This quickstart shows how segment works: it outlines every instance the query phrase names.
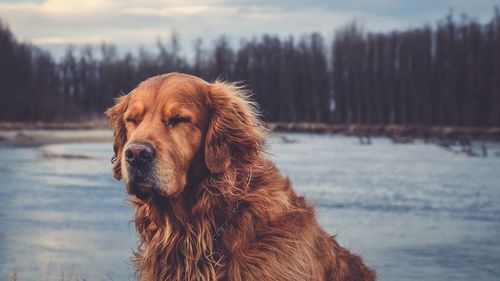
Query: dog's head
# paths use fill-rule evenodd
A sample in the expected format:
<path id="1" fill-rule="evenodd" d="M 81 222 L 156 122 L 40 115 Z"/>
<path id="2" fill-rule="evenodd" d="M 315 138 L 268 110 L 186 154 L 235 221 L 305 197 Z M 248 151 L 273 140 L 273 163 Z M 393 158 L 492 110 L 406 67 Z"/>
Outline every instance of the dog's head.
<path id="1" fill-rule="evenodd" d="M 106 111 L 110 118 L 114 132 L 114 178 L 124 179 L 129 193 L 144 201 L 152 195 L 177 197 L 194 178 L 205 174 L 209 175 L 223 172 L 236 163 L 243 165 L 255 161 L 262 149 L 264 132 L 256 115 L 255 105 L 247 99 L 245 92 L 233 84 L 218 82 L 212 84 L 193 76 L 175 73 L 149 78 L 127 95 L 119 98 L 114 106 Z"/>

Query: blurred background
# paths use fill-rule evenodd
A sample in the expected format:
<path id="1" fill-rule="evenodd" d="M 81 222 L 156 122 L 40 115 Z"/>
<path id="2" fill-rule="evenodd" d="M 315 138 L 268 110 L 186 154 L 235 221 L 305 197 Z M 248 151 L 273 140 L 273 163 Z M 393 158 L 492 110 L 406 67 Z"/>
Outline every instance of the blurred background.
<path id="1" fill-rule="evenodd" d="M 261 107 L 263 119 L 272 131 L 267 142 L 271 157 L 294 184 L 296 190 L 316 205 L 320 222 L 346 247 L 363 256 L 367 264 L 377 271 L 380 280 L 496 280 L 500 277 L 500 101 L 500 2 L 487 0 L 467 1 L 458 0 L 290 1 L 123 1 L 1 0 L 0 5 L 0 197 L 0 280 L 135 280 L 127 261 L 136 245 L 136 235 L 125 189 L 111 175 L 112 133 L 103 114 L 117 96 L 127 93 L 145 78 L 173 71 L 191 73 L 213 82 L 216 78 L 244 83 Z"/>

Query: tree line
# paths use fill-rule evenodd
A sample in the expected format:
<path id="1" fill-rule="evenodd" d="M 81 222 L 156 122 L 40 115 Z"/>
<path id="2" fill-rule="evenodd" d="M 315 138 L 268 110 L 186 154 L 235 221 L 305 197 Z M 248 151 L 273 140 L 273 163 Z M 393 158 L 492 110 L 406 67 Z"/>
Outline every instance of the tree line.
<path id="1" fill-rule="evenodd" d="M 235 49 L 223 35 L 207 48 L 200 38 L 193 43 L 192 58 L 188 59 L 181 54 L 178 35 L 174 35 L 166 42 L 158 39 L 155 51 L 142 48 L 135 53 L 119 54 L 115 45 L 103 44 L 98 47 L 68 47 L 63 57 L 56 61 L 51 54 L 31 44 L 18 42 L 5 23 L 0 22 L 0 121 L 53 121 L 80 120 L 91 117 L 101 117 L 104 110 L 112 104 L 115 97 L 130 90 L 147 77 L 173 71 L 190 73 L 211 81 L 217 78 L 244 82 L 254 93 L 253 98 L 260 104 L 266 121 L 296 122 L 322 122 L 348 124 L 396 124 L 474 126 L 500 126 L 500 12 L 496 8 L 493 18 L 484 24 L 464 16 L 458 20 L 449 15 L 433 28 L 429 26 L 385 33 L 364 32 L 354 22 L 337 31 L 333 40 L 328 42 L 317 32 L 296 38 L 265 35 L 241 41 L 240 46 Z"/>
<path id="2" fill-rule="evenodd" d="M 417 28 L 400 32 L 363 34 L 356 25 L 351 25 L 337 33 L 332 48 L 332 87 L 336 104 L 335 121 L 341 123 L 386 124 L 446 125 L 459 126 L 500 126 L 500 16 L 497 8 L 490 23 L 483 25 L 464 16 L 457 24 L 450 15 L 439 23 L 436 29 L 429 27 Z"/>

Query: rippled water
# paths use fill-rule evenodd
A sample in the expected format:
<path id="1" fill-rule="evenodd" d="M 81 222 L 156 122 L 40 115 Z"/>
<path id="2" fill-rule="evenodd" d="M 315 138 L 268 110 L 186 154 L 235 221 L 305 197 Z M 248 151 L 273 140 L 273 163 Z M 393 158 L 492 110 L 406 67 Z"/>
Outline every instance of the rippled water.
<path id="1" fill-rule="evenodd" d="M 367 264 L 377 270 L 380 280 L 500 280 L 500 144 L 489 143 L 488 157 L 471 157 L 451 152 L 435 145 L 423 143 L 396 145 L 383 138 L 375 138 L 372 146 L 361 146 L 355 138 L 321 135 L 287 134 L 286 138 L 291 143 L 284 143 L 280 134 L 270 137 L 270 153 L 284 174 L 290 176 L 297 191 L 316 204 L 319 221 L 330 233 L 335 234 L 342 245 L 363 256 Z M 125 189 L 111 177 L 111 145 L 107 143 L 88 143 L 84 144 L 64 144 L 25 148 L 0 147 L 0 279 L 6 278 L 12 271 L 17 271 L 20 280 L 61 280 L 61 273 L 94 280 L 133 280 L 133 274 L 127 263 L 136 240 L 134 226 L 130 223 L 133 209 L 127 205 Z"/>

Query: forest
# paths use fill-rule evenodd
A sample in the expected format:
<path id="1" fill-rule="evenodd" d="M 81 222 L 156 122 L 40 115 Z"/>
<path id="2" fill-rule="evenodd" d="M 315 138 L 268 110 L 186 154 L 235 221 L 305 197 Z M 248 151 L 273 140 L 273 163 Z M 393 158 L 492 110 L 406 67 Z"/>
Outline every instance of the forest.
<path id="1" fill-rule="evenodd" d="M 297 38 L 293 36 L 264 35 L 240 40 L 239 47 L 233 47 L 229 39 L 223 35 L 208 46 L 200 38 L 192 43 L 192 55 L 189 59 L 182 55 L 178 34 L 165 41 L 158 39 L 155 49 L 140 48 L 137 52 L 121 54 L 115 45 L 103 43 L 99 46 L 69 46 L 62 58 L 56 59 L 48 52 L 32 44 L 18 41 L 5 22 L 0 22 L 0 121 L 76 121 L 102 117 L 104 110 L 112 104 L 114 98 L 131 90 L 141 81 L 148 77 L 174 71 L 190 73 L 211 81 L 218 78 L 231 81 L 241 81 L 254 93 L 253 98 L 260 104 L 265 121 L 294 122 L 316 122 L 340 124 L 382 124 L 468 126 L 483 127 L 500 126 L 500 14 L 497 7 L 490 21 L 481 23 L 464 15 L 457 19 L 450 14 L 434 25 L 383 33 L 365 32 L 357 23 L 351 23 L 336 31 L 333 39 L 328 42 L 320 33 L 306 34 Z"/>

